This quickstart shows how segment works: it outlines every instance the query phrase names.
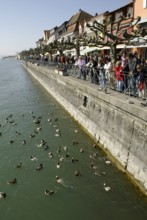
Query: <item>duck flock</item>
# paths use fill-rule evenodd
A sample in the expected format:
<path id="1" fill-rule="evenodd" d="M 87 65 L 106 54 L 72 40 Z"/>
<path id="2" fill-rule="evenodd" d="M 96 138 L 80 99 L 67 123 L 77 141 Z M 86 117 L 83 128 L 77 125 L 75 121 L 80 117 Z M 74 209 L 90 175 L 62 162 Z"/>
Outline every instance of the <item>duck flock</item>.
<path id="1" fill-rule="evenodd" d="M 57 170 L 58 172 L 55 171 L 54 180 L 57 184 L 61 184 L 63 186 L 68 186 L 72 188 L 73 186 L 66 184 L 66 180 L 62 176 L 62 171 L 60 176 L 60 170 L 66 170 L 66 165 L 64 169 L 64 164 L 69 163 L 75 168 L 74 164 L 76 164 L 76 169 L 72 169 L 72 173 L 75 178 L 79 178 L 79 181 L 84 175 L 83 170 L 80 165 L 82 161 L 82 155 L 86 154 L 88 157 L 87 163 L 89 163 L 87 172 L 93 172 L 91 174 L 99 177 L 103 176 L 107 177 L 107 172 L 103 170 L 99 167 L 99 160 L 107 165 L 105 166 L 111 165 L 111 162 L 104 156 L 99 155 L 98 150 L 96 144 L 93 144 L 89 150 L 86 146 L 82 146 L 77 136 L 79 132 L 78 129 L 73 129 L 73 138 L 71 141 L 70 145 L 67 146 L 66 140 L 66 136 L 62 139 L 62 143 L 66 142 L 60 146 L 54 147 L 50 146 L 50 138 L 42 138 L 43 136 L 44 122 L 50 126 L 52 126 L 54 133 L 53 137 L 55 143 L 58 138 L 62 138 L 62 129 L 59 122 L 60 118 L 53 117 L 53 113 L 48 113 L 49 117 L 45 118 L 45 116 L 39 115 L 40 116 L 35 115 L 33 111 L 31 111 L 26 114 L 30 115 L 31 123 L 33 123 L 32 130 L 27 137 L 19 129 L 19 125 L 17 119 L 11 114 L 7 116 L 4 122 L 0 122 L 0 138 L 3 138 L 7 134 L 2 130 L 8 125 L 13 127 L 13 134 L 14 132 L 13 138 L 8 139 L 9 145 L 14 145 L 18 137 L 20 141 L 20 146 L 26 146 L 31 143 L 31 140 L 38 140 L 34 147 L 37 149 L 42 149 L 45 153 L 47 160 L 56 164 L 55 170 Z M 28 159 L 34 164 L 34 172 L 42 172 L 42 170 L 46 170 L 45 163 L 36 155 L 32 155 L 32 152 L 30 148 L 30 155 Z M 45 196 L 51 196 L 56 194 L 58 191 L 53 185 L 53 188 L 42 189 L 42 191 Z M 19 178 L 15 176 L 11 179 L 6 179 L 6 184 L 11 185 L 16 185 L 16 188 L 19 182 Z M 21 169 L 22 174 L 23 176 L 23 169 L 26 165 L 26 162 L 20 161 L 17 164 L 13 165 L 14 169 Z M 112 191 L 112 188 L 103 180 L 102 190 L 106 192 Z M 8 194 L 4 189 L 0 189 L 0 199 L 7 198 Z M 25 119 L 25 114 L 23 114 L 20 116 Z M 74 149 L 77 152 L 74 155 Z M 40 138 L 39 143 L 38 141 L 39 137 Z M 104 178 L 105 180 L 108 178 Z M 30 128 L 27 129 L 30 130 Z"/>

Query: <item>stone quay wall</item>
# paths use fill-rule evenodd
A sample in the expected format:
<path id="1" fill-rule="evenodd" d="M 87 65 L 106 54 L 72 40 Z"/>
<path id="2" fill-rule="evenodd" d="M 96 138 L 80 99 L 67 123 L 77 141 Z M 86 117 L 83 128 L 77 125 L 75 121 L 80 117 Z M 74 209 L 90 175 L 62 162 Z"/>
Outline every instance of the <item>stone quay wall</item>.
<path id="1" fill-rule="evenodd" d="M 129 104 L 129 102 L 124 101 L 121 94 L 117 95 L 105 94 L 104 92 L 98 91 L 97 86 L 71 76 L 62 76 L 49 69 L 29 63 L 23 63 L 23 65 L 34 78 L 57 100 L 66 110 L 83 128 L 96 143 L 106 152 L 108 156 L 122 171 L 126 173 L 130 179 L 146 196 L 147 194 L 147 109 L 134 105 Z"/>

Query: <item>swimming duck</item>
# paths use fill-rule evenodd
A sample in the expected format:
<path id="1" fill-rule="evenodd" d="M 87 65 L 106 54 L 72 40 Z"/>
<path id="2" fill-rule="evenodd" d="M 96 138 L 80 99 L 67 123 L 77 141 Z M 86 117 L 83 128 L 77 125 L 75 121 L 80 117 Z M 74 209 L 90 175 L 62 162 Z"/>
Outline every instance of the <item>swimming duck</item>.
<path id="1" fill-rule="evenodd" d="M 58 170 L 59 169 L 61 168 L 59 161 L 56 166 Z"/>
<path id="2" fill-rule="evenodd" d="M 97 166 L 92 163 L 91 164 L 90 168 L 95 169 L 97 169 Z"/>
<path id="3" fill-rule="evenodd" d="M 14 179 L 7 182 L 9 184 L 16 184 L 17 183 L 17 179 L 15 177 Z"/>
<path id="4" fill-rule="evenodd" d="M 22 143 L 23 145 L 26 144 L 26 140 L 23 140 Z"/>
<path id="5" fill-rule="evenodd" d="M 64 159 L 64 157 L 60 156 L 59 157 L 59 161 L 63 161 Z"/>
<path id="6" fill-rule="evenodd" d="M 106 184 L 105 182 L 104 185 L 104 190 L 108 192 L 109 191 L 111 190 L 111 187 L 107 185 Z"/>
<path id="7" fill-rule="evenodd" d="M 111 161 L 107 160 L 104 162 L 108 165 L 112 164 L 111 163 Z"/>
<path id="8" fill-rule="evenodd" d="M 67 151 L 69 149 L 67 148 L 69 147 L 65 146 L 63 147 L 64 151 Z"/>
<path id="9" fill-rule="evenodd" d="M 41 139 L 41 142 L 42 146 L 46 144 L 47 142 L 43 139 Z"/>
<path id="10" fill-rule="evenodd" d="M 70 158 L 70 154 L 67 152 L 65 156 L 68 158 L 69 156 Z"/>
<path id="11" fill-rule="evenodd" d="M 37 127 L 36 130 L 39 131 L 43 129 L 41 127 Z"/>
<path id="12" fill-rule="evenodd" d="M 22 167 L 22 163 L 18 163 L 20 164 L 16 165 L 16 168 L 21 168 Z"/>
<path id="13" fill-rule="evenodd" d="M 30 138 L 32 138 L 36 136 L 34 134 L 30 134 Z"/>
<path id="14" fill-rule="evenodd" d="M 55 191 L 53 190 L 47 190 L 46 188 L 45 193 L 45 195 L 51 195 L 55 194 Z"/>
<path id="15" fill-rule="evenodd" d="M 35 157 L 32 157 L 31 155 L 31 161 L 36 161 L 39 160 Z"/>
<path id="16" fill-rule="evenodd" d="M 14 143 L 14 140 L 11 139 L 10 142 L 11 144 Z"/>
<path id="17" fill-rule="evenodd" d="M 50 151 L 48 154 L 51 159 L 53 156 L 53 155 Z"/>
<path id="18" fill-rule="evenodd" d="M 47 146 L 46 144 L 44 147 L 44 150 L 48 150 L 49 148 L 48 144 Z"/>
<path id="19" fill-rule="evenodd" d="M 59 146 L 57 150 L 57 153 L 61 153 L 61 147 Z"/>
<path id="20" fill-rule="evenodd" d="M 84 153 L 84 151 L 82 147 L 80 150 L 80 153 Z"/>
<path id="21" fill-rule="evenodd" d="M 81 174 L 79 170 L 77 170 L 74 172 L 75 176 L 81 176 Z"/>
<path id="22" fill-rule="evenodd" d="M 21 133 L 17 131 L 16 130 L 15 135 L 20 135 Z"/>
<path id="23" fill-rule="evenodd" d="M 78 159 L 72 158 L 71 159 L 72 163 L 80 161 Z"/>
<path id="24" fill-rule="evenodd" d="M 7 195 L 5 194 L 7 193 L 1 192 L 0 193 L 0 200 L 2 198 L 6 198 Z"/>
<path id="25" fill-rule="evenodd" d="M 39 171 L 43 169 L 43 167 L 42 162 L 37 168 L 36 166 L 36 171 Z"/>
<path id="26" fill-rule="evenodd" d="M 73 145 L 78 145 L 79 143 L 77 141 L 73 140 Z"/>
<path id="27" fill-rule="evenodd" d="M 57 176 L 56 175 L 56 179 L 57 183 L 63 183 L 63 180 Z"/>
<path id="28" fill-rule="evenodd" d="M 56 137 L 60 137 L 61 135 L 60 131 L 59 133 L 56 133 L 55 135 Z"/>

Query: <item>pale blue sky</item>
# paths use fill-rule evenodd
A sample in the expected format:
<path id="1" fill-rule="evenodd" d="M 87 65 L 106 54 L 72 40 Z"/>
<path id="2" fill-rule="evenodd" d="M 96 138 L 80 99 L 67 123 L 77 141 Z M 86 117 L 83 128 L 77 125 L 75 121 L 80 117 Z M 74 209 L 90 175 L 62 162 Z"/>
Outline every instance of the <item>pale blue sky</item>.
<path id="1" fill-rule="evenodd" d="M 0 0 L 0 55 L 12 55 L 17 53 L 15 52 L 20 52 L 23 50 L 27 50 L 36 47 L 35 43 L 38 39 L 43 37 L 43 31 L 51 29 L 55 26 L 60 26 L 64 21 L 69 20 L 71 16 L 75 14 L 81 9 L 93 15 L 96 13 L 101 13 L 105 11 L 112 11 L 131 2 L 131 0 L 51 0 Z"/>

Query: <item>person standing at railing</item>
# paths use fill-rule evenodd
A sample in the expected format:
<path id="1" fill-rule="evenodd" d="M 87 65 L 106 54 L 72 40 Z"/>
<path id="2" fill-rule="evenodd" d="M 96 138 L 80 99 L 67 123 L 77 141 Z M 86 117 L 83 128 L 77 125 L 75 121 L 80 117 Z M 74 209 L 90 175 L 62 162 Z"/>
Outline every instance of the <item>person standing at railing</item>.
<path id="1" fill-rule="evenodd" d="M 98 63 L 96 59 L 92 56 L 91 56 L 89 61 L 86 65 L 86 67 L 90 68 L 89 69 L 90 79 L 91 83 L 99 84 L 99 80 L 97 67 Z"/>
<path id="2" fill-rule="evenodd" d="M 98 60 L 98 67 L 100 79 L 100 83 L 101 87 L 100 89 L 105 89 L 106 85 L 105 72 L 104 66 L 105 64 L 103 58 L 99 57 Z"/>
<path id="3" fill-rule="evenodd" d="M 130 93 L 130 95 L 135 96 L 137 95 L 137 84 L 138 74 L 136 69 L 137 63 L 137 61 L 133 54 L 130 53 L 128 57 L 128 62 L 123 68 L 123 72 L 126 73 L 125 86 L 126 90 L 129 89 Z"/>
<path id="4" fill-rule="evenodd" d="M 141 64 L 139 64 L 137 65 L 138 79 L 138 94 L 139 98 L 144 99 L 145 98 L 145 94 L 146 84 L 145 85 L 146 73 L 147 75 L 145 68 L 144 70 Z"/>
<path id="5" fill-rule="evenodd" d="M 117 61 L 115 66 L 115 70 L 117 85 L 117 91 L 119 92 L 123 92 L 124 84 L 124 75 L 122 74 L 122 70 L 123 68 L 121 64 L 121 61 Z"/>
<path id="6" fill-rule="evenodd" d="M 105 69 L 105 76 L 109 86 L 111 87 L 111 83 L 113 79 L 114 81 L 113 77 L 114 79 L 112 72 L 113 66 L 110 58 L 107 57 L 105 60 L 104 71 Z"/>
<path id="7" fill-rule="evenodd" d="M 86 75 L 85 77 L 86 74 L 84 66 L 86 65 L 86 63 L 83 57 L 81 56 L 80 55 L 76 63 L 75 62 L 76 67 L 77 65 L 79 69 L 78 73 L 77 78 L 84 79 L 85 79 Z"/>

